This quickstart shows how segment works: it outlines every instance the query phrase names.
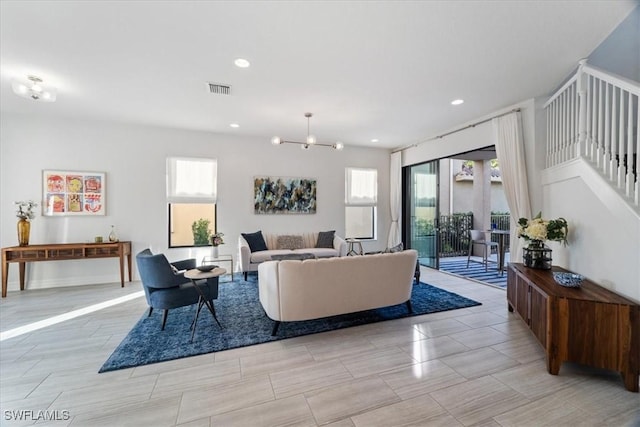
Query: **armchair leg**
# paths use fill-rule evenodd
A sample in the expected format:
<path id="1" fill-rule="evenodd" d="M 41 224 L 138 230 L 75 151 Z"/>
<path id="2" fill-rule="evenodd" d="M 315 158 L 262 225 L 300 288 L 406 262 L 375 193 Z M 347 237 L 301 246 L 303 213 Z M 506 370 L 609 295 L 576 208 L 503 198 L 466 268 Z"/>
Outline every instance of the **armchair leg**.
<path id="1" fill-rule="evenodd" d="M 247 281 L 248 277 L 248 273 L 246 272 L 242 273 L 244 274 L 244 281 Z"/>
<path id="2" fill-rule="evenodd" d="M 412 305 L 410 300 L 407 300 L 406 303 L 407 309 L 409 314 L 412 314 L 413 312 L 413 310 Z"/>
<path id="3" fill-rule="evenodd" d="M 167 318 L 169 309 L 164 309 L 163 312 L 162 323 L 161 330 L 164 330 L 165 328 Z"/>
<path id="4" fill-rule="evenodd" d="M 149 307 L 148 317 L 150 317 L 153 311 L 153 307 Z"/>

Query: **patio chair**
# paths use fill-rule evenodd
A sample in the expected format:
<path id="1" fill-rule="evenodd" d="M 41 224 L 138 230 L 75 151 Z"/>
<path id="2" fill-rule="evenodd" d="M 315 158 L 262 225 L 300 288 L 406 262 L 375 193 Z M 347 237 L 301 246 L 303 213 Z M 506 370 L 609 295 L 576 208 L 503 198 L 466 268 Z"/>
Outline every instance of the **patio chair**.
<path id="1" fill-rule="evenodd" d="M 480 245 L 482 248 L 482 262 L 485 266 L 485 271 L 488 271 L 488 262 L 496 262 L 489 259 L 489 256 L 492 252 L 492 248 L 498 249 L 498 242 L 493 242 L 487 238 L 489 232 L 484 231 L 480 230 L 470 230 L 469 233 L 470 240 L 467 264 L 467 269 L 469 266 L 470 261 L 478 262 L 470 259 L 473 252 L 474 245 Z"/>

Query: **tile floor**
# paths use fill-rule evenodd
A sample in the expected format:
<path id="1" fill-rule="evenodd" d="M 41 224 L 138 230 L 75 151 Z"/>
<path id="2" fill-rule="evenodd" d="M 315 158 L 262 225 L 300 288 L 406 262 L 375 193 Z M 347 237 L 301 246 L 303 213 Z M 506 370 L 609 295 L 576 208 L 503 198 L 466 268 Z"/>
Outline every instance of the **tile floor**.
<path id="1" fill-rule="evenodd" d="M 34 420 L 14 420 L 16 416 L 35 418 L 52 414 L 67 420 L 39 420 L 37 426 L 282 426 L 486 426 L 640 426 L 640 395 L 626 391 L 618 374 L 564 363 L 558 376 L 546 374 L 543 351 L 519 319 L 506 311 L 505 291 L 423 267 L 422 280 L 484 303 L 480 306 L 369 325 L 102 374 L 96 372 L 146 309 L 143 296 L 0 342 L 0 425 L 34 425 Z M 140 291 L 140 284 L 135 282 L 122 289 L 117 284 L 12 292 L 0 302 L 0 321 L 2 332 L 90 305 Z"/>

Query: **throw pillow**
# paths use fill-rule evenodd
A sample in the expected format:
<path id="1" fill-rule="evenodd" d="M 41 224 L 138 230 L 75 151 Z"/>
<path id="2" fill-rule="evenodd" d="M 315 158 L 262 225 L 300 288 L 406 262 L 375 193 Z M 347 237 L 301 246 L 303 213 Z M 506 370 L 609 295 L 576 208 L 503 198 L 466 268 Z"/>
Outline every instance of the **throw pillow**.
<path id="1" fill-rule="evenodd" d="M 317 241 L 316 246 L 316 248 L 334 248 L 333 244 L 335 232 L 335 230 L 332 231 L 320 232 L 319 232 Z"/>
<path id="2" fill-rule="evenodd" d="M 289 249 L 293 250 L 298 249 L 303 249 L 304 245 L 302 236 L 298 235 L 280 235 L 277 239 L 277 249 Z"/>
<path id="3" fill-rule="evenodd" d="M 261 231 L 260 230 L 254 233 L 240 233 L 247 242 L 250 248 L 251 252 L 262 251 L 268 249 Z"/>
<path id="4" fill-rule="evenodd" d="M 384 251 L 387 253 L 392 253 L 399 252 L 403 251 L 403 243 L 399 243 L 398 245 L 388 248 Z"/>

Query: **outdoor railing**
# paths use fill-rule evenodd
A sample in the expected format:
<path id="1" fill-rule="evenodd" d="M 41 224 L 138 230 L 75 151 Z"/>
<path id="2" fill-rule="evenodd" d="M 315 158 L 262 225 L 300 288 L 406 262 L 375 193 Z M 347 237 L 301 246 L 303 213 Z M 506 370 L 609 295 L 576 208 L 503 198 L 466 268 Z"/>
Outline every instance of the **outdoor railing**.
<path id="1" fill-rule="evenodd" d="M 456 213 L 451 215 L 441 215 L 439 219 L 439 240 L 440 246 L 439 257 L 444 257 L 467 256 L 469 248 L 469 232 L 473 227 L 473 213 Z M 429 252 L 434 250 L 434 243 L 435 229 L 432 221 L 424 220 L 418 220 L 414 226 L 415 233 L 414 238 L 415 249 Z M 510 230 L 510 214 L 497 214 L 491 216 L 491 220 L 492 228 L 500 230 Z M 509 236 L 506 236 L 505 247 L 509 248 Z M 497 242 L 498 236 L 493 235 L 491 240 Z"/>
<path id="2" fill-rule="evenodd" d="M 440 239 L 440 257 L 449 257 L 467 255 L 469 246 L 469 232 L 473 227 L 473 214 L 453 214 L 451 215 L 444 215 L 440 216 L 440 231 L 439 235 Z"/>

